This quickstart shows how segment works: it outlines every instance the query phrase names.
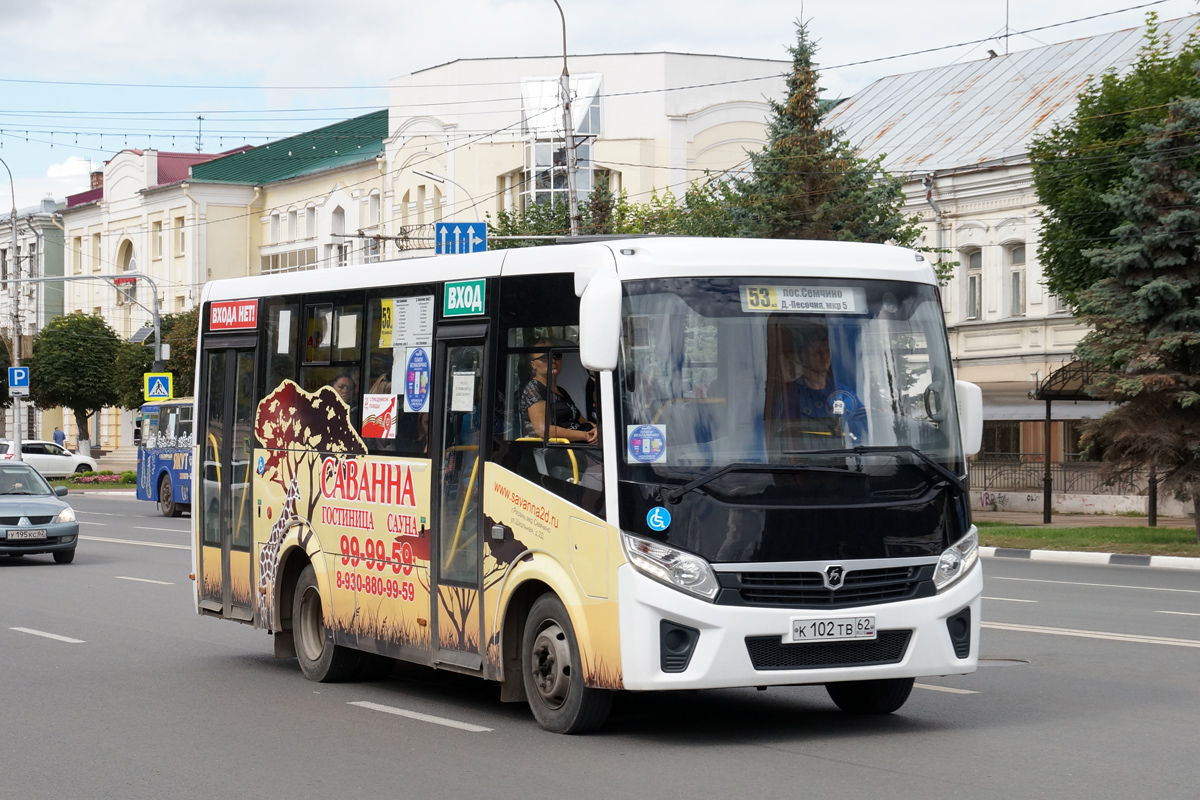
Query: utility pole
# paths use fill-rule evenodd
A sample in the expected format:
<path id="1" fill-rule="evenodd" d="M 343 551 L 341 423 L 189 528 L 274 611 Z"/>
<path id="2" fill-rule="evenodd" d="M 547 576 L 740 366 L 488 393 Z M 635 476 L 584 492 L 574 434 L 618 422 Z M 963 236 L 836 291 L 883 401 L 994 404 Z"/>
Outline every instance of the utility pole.
<path id="1" fill-rule="evenodd" d="M 10 214 L 11 236 L 10 257 L 12 267 L 19 280 L 20 261 L 17 255 L 17 213 L 14 184 L 11 171 L 6 162 L 0 160 L 8 173 L 12 195 L 12 206 Z M 21 340 L 19 310 L 19 292 L 14 290 L 10 294 L 12 301 L 13 333 L 12 338 L 13 345 L 10 360 L 12 366 L 19 366 L 21 351 Z M 22 445 L 21 404 L 18 398 L 13 397 L 14 423 L 14 435 L 12 439 L 12 459 L 18 461 L 22 461 Z"/>
<path id="2" fill-rule="evenodd" d="M 563 41 L 563 69 L 561 77 L 561 87 L 563 98 L 564 154 L 568 190 L 570 225 L 570 236 L 580 236 L 580 227 L 576 181 L 575 137 L 571 110 L 570 85 L 567 61 L 567 45 L 565 17 L 559 0 L 554 0 L 562 18 Z"/>

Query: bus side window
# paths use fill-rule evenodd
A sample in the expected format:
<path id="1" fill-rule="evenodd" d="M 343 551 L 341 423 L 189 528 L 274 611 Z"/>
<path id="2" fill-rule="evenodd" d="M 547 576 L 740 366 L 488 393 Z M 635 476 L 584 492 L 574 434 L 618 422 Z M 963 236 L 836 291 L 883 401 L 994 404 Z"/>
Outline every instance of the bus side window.
<path id="1" fill-rule="evenodd" d="M 282 304 L 277 302 L 269 305 L 268 316 L 266 367 L 267 371 L 267 378 L 264 385 L 266 393 L 272 391 L 285 380 L 296 380 L 297 348 L 296 342 L 299 325 L 299 304 Z"/>

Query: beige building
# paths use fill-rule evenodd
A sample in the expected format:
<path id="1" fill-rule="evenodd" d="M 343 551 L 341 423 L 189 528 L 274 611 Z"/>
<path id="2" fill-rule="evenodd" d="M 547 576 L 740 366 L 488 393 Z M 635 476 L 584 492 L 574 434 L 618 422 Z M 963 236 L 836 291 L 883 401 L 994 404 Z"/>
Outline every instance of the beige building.
<path id="1" fill-rule="evenodd" d="M 1071 117 L 1080 91 L 1095 74 L 1128 68 L 1143 45 L 1146 28 L 1140 27 L 950 66 L 883 78 L 834 108 L 825 124 L 841 127 L 866 157 L 883 156 L 888 171 L 906 176 L 906 213 L 920 215 L 924 230 L 920 244 L 949 251 L 935 258 L 959 263 L 943 292 L 943 305 L 958 377 L 979 384 L 985 396 L 984 458 L 1046 453 L 1044 430 L 1045 404 L 1029 399 L 1029 392 L 1072 357 L 1074 347 L 1086 332 L 1059 298 L 1046 291 L 1038 256 L 1041 212 L 1033 183 L 1028 151 L 1031 139 Z M 1068 460 L 1077 452 L 1081 418 L 1100 416 L 1109 406 L 1094 402 L 1055 402 L 1049 447 L 1052 460 Z M 1161 24 L 1161 32 L 1181 43 L 1197 24 L 1196 16 Z"/>

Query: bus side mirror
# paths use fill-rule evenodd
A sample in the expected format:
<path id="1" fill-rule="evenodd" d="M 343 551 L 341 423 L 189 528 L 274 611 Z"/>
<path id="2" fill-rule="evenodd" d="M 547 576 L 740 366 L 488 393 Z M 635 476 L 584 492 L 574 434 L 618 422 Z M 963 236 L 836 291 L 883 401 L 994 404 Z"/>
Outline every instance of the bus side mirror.
<path id="1" fill-rule="evenodd" d="M 596 371 L 611 371 L 617 367 L 621 321 L 621 305 L 622 297 L 620 280 L 614 272 L 598 272 L 590 278 L 580 298 L 580 360 L 585 369 Z"/>
<path id="2" fill-rule="evenodd" d="M 982 391 L 978 385 L 964 381 L 955 381 L 955 390 L 961 438 L 964 456 L 968 457 L 976 454 L 981 450 L 983 427 L 983 412 Z"/>

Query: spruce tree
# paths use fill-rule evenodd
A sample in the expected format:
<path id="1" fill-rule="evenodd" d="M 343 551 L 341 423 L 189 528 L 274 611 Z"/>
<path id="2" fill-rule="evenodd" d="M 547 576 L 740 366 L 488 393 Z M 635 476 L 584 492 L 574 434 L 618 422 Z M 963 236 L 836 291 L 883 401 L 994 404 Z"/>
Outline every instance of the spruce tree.
<path id="1" fill-rule="evenodd" d="M 882 157 L 863 159 L 841 131 L 821 124 L 830 105 L 820 99 L 819 73 L 814 58 L 817 48 L 804 23 L 796 22 L 797 42 L 788 48 L 793 64 L 786 80 L 788 95 L 784 102 L 770 101 L 771 115 L 767 130 L 767 143 L 761 151 L 749 154 L 753 174 L 739 184 L 743 226 L 747 235 L 764 238 L 807 239 L 897 243 L 908 247 L 920 236 L 915 219 L 902 216 L 903 181 L 883 172 Z"/>
<path id="2" fill-rule="evenodd" d="M 1184 100 L 1171 105 L 1164 125 L 1143 125 L 1145 154 L 1132 160 L 1131 173 L 1117 189 L 1102 198 L 1121 223 L 1111 231 L 1112 245 L 1083 252 L 1094 272 L 1105 277 L 1079 295 L 1079 316 L 1093 330 L 1077 345 L 1077 355 L 1100 372 L 1091 389 L 1096 396 L 1119 405 L 1091 427 L 1087 438 L 1116 472 L 1151 464 L 1163 472 L 1163 486 L 1182 499 L 1191 499 L 1200 512 L 1200 137 L 1200 100 Z M 1200 513 L 1195 521 L 1200 542 Z"/>

